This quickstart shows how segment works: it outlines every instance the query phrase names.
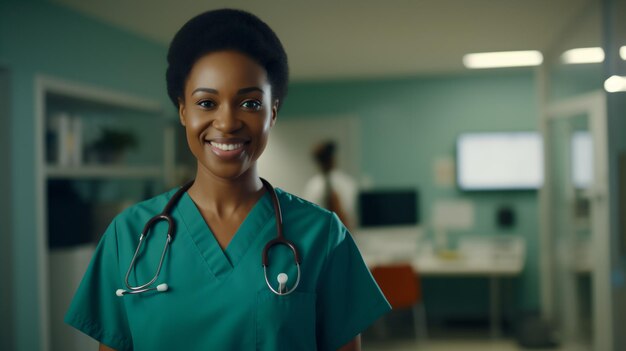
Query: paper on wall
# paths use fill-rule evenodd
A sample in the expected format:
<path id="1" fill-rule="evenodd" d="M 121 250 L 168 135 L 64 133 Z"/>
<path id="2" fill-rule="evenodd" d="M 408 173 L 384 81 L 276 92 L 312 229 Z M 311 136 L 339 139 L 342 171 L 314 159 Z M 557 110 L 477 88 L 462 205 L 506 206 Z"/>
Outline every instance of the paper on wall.
<path id="1" fill-rule="evenodd" d="M 434 182 L 437 186 L 445 188 L 452 188 L 455 184 L 455 168 L 454 159 L 451 157 L 440 157 L 435 159 L 433 173 L 434 178 Z"/>
<path id="2" fill-rule="evenodd" d="M 474 225 L 474 218 L 475 206 L 473 202 L 466 200 L 444 199 L 446 200 L 438 200 L 434 202 L 432 212 L 432 224 L 434 228 L 461 230 L 471 229 Z"/>

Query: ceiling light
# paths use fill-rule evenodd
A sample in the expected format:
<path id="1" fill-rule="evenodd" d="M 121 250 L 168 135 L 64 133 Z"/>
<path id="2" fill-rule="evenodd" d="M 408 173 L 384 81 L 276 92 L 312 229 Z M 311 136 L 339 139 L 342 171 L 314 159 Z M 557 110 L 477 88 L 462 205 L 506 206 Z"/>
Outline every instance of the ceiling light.
<path id="1" fill-rule="evenodd" d="M 622 59 L 622 60 L 626 60 L 626 46 L 622 46 L 620 49 L 620 55 Z"/>
<path id="2" fill-rule="evenodd" d="M 604 87 L 606 91 L 611 93 L 616 92 L 626 91 L 626 77 L 622 76 L 618 76 L 614 75 L 607 79 L 604 83 Z"/>
<path id="3" fill-rule="evenodd" d="M 487 68 L 510 67 L 535 66 L 540 65 L 544 59 L 542 55 L 539 51 L 532 50 L 528 51 L 515 51 L 501 52 L 479 53 L 473 53 L 464 55 L 463 62 L 466 68 L 475 69 Z"/>
<path id="4" fill-rule="evenodd" d="M 562 62 L 566 64 L 575 64 L 594 63 L 598 63 L 603 62 L 605 57 L 604 50 L 600 47 L 590 47 L 588 48 L 578 48 L 565 51 L 561 56 Z"/>

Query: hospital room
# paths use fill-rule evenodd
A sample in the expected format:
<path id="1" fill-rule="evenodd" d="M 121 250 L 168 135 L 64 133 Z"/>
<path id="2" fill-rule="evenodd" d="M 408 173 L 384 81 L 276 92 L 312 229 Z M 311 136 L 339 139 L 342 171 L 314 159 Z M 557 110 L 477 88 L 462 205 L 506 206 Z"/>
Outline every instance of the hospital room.
<path id="1" fill-rule="evenodd" d="M 330 1 L 0 0 L 0 169 L 0 346 L 2 351 L 165 350 L 208 350 L 519 351 L 626 351 L 626 20 L 625 0 L 498 0 Z"/>

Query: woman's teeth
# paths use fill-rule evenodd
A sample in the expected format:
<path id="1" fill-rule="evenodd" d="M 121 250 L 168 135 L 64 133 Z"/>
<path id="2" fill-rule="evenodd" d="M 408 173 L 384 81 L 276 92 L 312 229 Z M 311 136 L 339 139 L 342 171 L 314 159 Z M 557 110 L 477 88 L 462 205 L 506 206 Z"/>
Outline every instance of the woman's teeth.
<path id="1" fill-rule="evenodd" d="M 211 142 L 211 145 L 221 150 L 226 151 L 230 151 L 238 149 L 242 147 L 243 145 L 243 143 L 231 144 L 223 144 L 219 143 Z"/>

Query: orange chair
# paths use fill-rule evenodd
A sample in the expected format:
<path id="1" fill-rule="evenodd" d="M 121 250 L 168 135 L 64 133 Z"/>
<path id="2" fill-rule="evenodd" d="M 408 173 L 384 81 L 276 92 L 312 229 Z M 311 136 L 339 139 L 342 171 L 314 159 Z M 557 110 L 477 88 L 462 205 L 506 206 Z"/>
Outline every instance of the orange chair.
<path id="1" fill-rule="evenodd" d="M 394 310 L 411 308 L 413 310 L 414 320 L 415 336 L 418 341 L 424 341 L 427 337 L 425 308 L 424 310 L 419 274 L 409 264 L 399 264 L 397 265 L 391 265 L 377 266 L 371 269 L 371 273 Z"/>

